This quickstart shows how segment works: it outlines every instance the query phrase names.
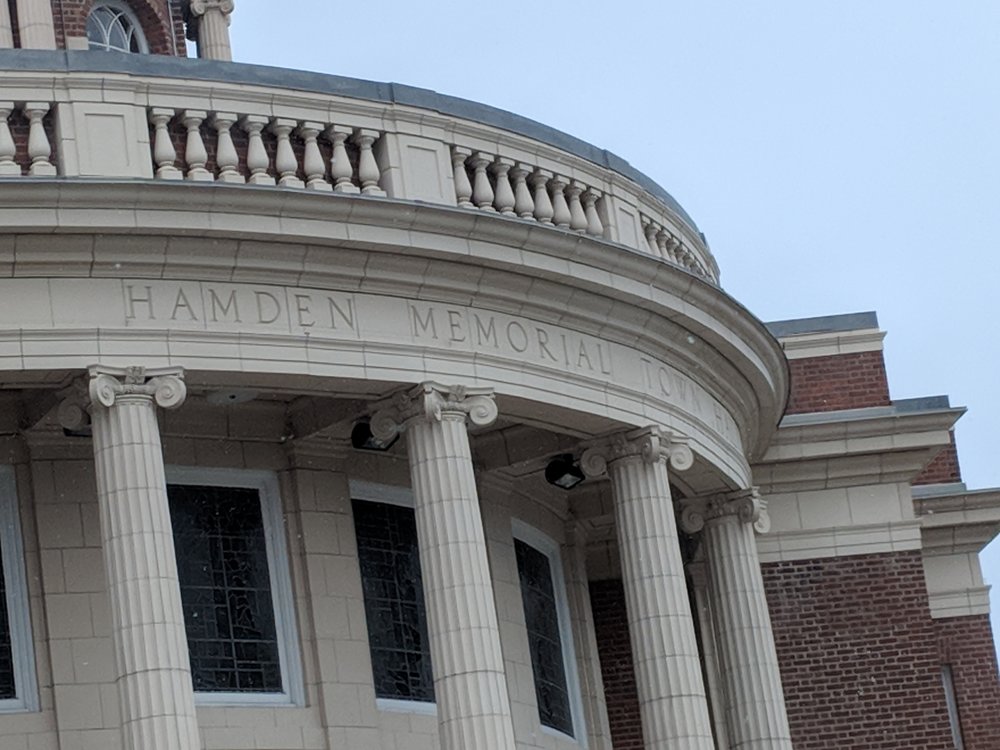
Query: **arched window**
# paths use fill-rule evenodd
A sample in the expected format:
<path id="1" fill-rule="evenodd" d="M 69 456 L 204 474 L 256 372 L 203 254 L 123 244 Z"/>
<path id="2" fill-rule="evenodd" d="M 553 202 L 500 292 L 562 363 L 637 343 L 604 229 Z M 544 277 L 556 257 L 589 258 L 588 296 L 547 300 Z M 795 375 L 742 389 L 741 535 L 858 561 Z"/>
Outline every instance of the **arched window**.
<path id="1" fill-rule="evenodd" d="M 86 30 L 90 49 L 97 50 L 137 53 L 148 53 L 148 47 L 137 17 L 124 3 L 106 0 L 95 3 L 88 17 Z"/>

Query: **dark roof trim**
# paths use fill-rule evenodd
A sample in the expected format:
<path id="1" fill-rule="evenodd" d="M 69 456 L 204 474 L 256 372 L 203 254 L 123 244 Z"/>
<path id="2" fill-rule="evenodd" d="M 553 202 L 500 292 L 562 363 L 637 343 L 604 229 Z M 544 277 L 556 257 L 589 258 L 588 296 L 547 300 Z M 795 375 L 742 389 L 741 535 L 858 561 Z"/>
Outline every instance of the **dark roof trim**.
<path id="1" fill-rule="evenodd" d="M 0 70 L 27 70 L 47 72 L 76 72 L 119 73 L 267 86 L 418 107 L 500 128 L 556 147 L 616 172 L 635 182 L 662 201 L 677 214 L 697 233 L 697 225 L 678 202 L 662 187 L 615 154 L 528 118 L 497 108 L 420 88 L 275 67 L 188 58 L 95 51 L 18 50 L 0 50 Z"/>
<path id="2" fill-rule="evenodd" d="M 796 335 L 815 333 L 830 333 L 878 329 L 878 318 L 874 311 L 788 320 L 765 323 L 767 328 L 774 337 L 781 338 Z"/>

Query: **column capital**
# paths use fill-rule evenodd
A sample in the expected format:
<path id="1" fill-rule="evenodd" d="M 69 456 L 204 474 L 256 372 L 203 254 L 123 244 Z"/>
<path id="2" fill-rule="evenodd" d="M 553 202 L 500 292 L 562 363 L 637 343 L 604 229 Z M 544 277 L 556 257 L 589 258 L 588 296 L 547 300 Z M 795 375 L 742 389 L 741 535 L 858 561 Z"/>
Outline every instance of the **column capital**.
<path id="1" fill-rule="evenodd" d="M 88 413 L 97 405 L 106 408 L 114 406 L 118 397 L 135 395 L 149 397 L 159 406 L 166 409 L 178 408 L 184 401 L 187 395 L 183 368 L 177 367 L 159 368 L 147 368 L 140 366 L 117 368 L 94 365 L 88 368 L 88 376 L 77 380 L 62 394 L 63 399 L 58 408 L 58 420 L 64 428 L 72 430 L 82 429 L 88 422 Z"/>
<path id="2" fill-rule="evenodd" d="M 699 497 L 682 499 L 680 521 L 682 529 L 689 534 L 697 533 L 710 524 L 733 518 L 740 523 L 752 524 L 755 531 L 766 534 L 770 527 L 770 520 L 767 510 L 767 503 L 755 486 L 748 489 Z"/>
<path id="3" fill-rule="evenodd" d="M 421 419 L 431 422 L 441 422 L 446 415 L 459 416 L 478 426 L 485 426 L 493 423 L 498 415 L 493 389 L 489 387 L 469 387 L 461 385 L 446 386 L 435 382 L 427 382 L 413 388 L 398 392 L 373 413 L 370 425 L 373 435 L 380 440 L 387 441 L 404 431 L 411 421 Z"/>
<path id="4" fill-rule="evenodd" d="M 211 10 L 217 10 L 227 17 L 234 11 L 234 0 L 190 0 L 189 8 L 192 14 L 199 17 Z"/>
<path id="5" fill-rule="evenodd" d="M 588 477 L 596 477 L 605 474 L 609 464 L 619 460 L 630 459 L 640 459 L 651 464 L 662 460 L 669 461 L 671 467 L 679 471 L 683 471 L 690 468 L 694 461 L 693 453 L 686 440 L 663 430 L 655 425 L 644 428 L 620 433 L 588 443 L 581 457 L 580 467 Z"/>

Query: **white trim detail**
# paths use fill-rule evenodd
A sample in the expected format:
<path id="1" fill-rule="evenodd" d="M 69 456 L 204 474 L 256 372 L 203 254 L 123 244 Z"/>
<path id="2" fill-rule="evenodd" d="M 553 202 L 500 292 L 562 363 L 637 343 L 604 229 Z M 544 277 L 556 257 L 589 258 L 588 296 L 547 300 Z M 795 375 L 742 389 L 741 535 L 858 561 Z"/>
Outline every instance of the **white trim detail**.
<path id="1" fill-rule="evenodd" d="M 828 333 L 797 334 L 779 339 L 786 356 L 790 360 L 833 356 L 874 351 L 883 351 L 886 332 L 878 329 L 862 329 L 862 330 Z"/>
<path id="2" fill-rule="evenodd" d="M 540 724 L 543 733 L 576 743 L 585 748 L 588 736 L 583 705 L 570 612 L 560 545 L 544 533 L 522 521 L 516 518 L 511 519 L 512 537 L 528 545 L 548 558 L 553 584 L 562 648 L 562 654 L 569 698 L 572 722 L 575 736 L 570 736 L 559 730 Z"/>
<path id="3" fill-rule="evenodd" d="M 33 712 L 40 710 L 32 633 L 29 610 L 29 600 L 25 570 L 23 542 L 19 514 L 16 483 L 13 467 L 0 464 L 0 550 L 6 593 L 6 602 L 10 631 L 16 698 L 0 701 L 0 713 Z"/>
<path id="4" fill-rule="evenodd" d="M 281 693 L 195 692 L 195 704 L 203 706 L 239 706 L 268 705 L 303 706 L 305 702 L 301 657 L 295 613 L 294 596 L 289 568 L 284 519 L 277 476 L 273 472 L 260 470 L 166 466 L 167 484 L 197 484 L 208 486 L 256 489 L 259 495 L 263 520 L 282 681 L 284 689 Z"/>
<path id="5" fill-rule="evenodd" d="M 129 23 L 131 28 L 126 30 L 122 24 L 124 31 L 131 31 L 132 36 L 136 41 L 139 48 L 139 54 L 149 54 L 149 46 L 142 25 L 140 21 L 130 6 L 119 0 L 101 0 L 95 2 L 88 14 L 85 24 L 84 34 L 88 41 L 87 49 L 101 51 L 114 51 L 132 54 L 132 50 L 124 50 L 114 47 L 100 45 L 96 47 L 91 45 L 95 44 L 90 40 L 87 27 L 94 12 L 102 8 L 106 8 L 121 15 L 115 19 L 118 23 L 123 19 Z"/>

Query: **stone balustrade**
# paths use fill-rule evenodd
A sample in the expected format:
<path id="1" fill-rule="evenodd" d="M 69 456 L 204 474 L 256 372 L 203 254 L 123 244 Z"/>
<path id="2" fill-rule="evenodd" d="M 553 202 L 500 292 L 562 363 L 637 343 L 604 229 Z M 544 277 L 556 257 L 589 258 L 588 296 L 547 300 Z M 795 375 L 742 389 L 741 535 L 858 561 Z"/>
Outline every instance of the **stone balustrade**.
<path id="1" fill-rule="evenodd" d="M 156 179 L 287 187 L 335 193 L 387 196 L 380 186 L 381 169 L 373 152 L 383 134 L 378 130 L 327 122 L 254 114 L 159 107 L 151 107 L 148 111 L 152 159 Z"/>
<path id="2" fill-rule="evenodd" d="M 719 268 L 695 224 L 665 191 L 618 157 L 528 120 L 423 90 L 303 73 L 294 88 L 260 67 L 213 62 L 209 69 L 196 60 L 162 61 L 149 56 L 122 56 L 105 72 L 94 72 L 106 58 L 72 54 L 49 58 L 35 51 L 30 68 L 5 66 L 0 52 L 6 102 L 0 102 L 0 178 L 21 176 L 182 181 L 299 190 L 437 204 L 575 233 L 598 241 L 655 257 L 717 285 Z"/>
<path id="3" fill-rule="evenodd" d="M 51 135 L 53 128 L 50 104 L 46 102 L 30 102 L 18 103 L 0 101 L 0 177 L 41 176 L 54 176 L 58 173 L 53 158 Z"/>

